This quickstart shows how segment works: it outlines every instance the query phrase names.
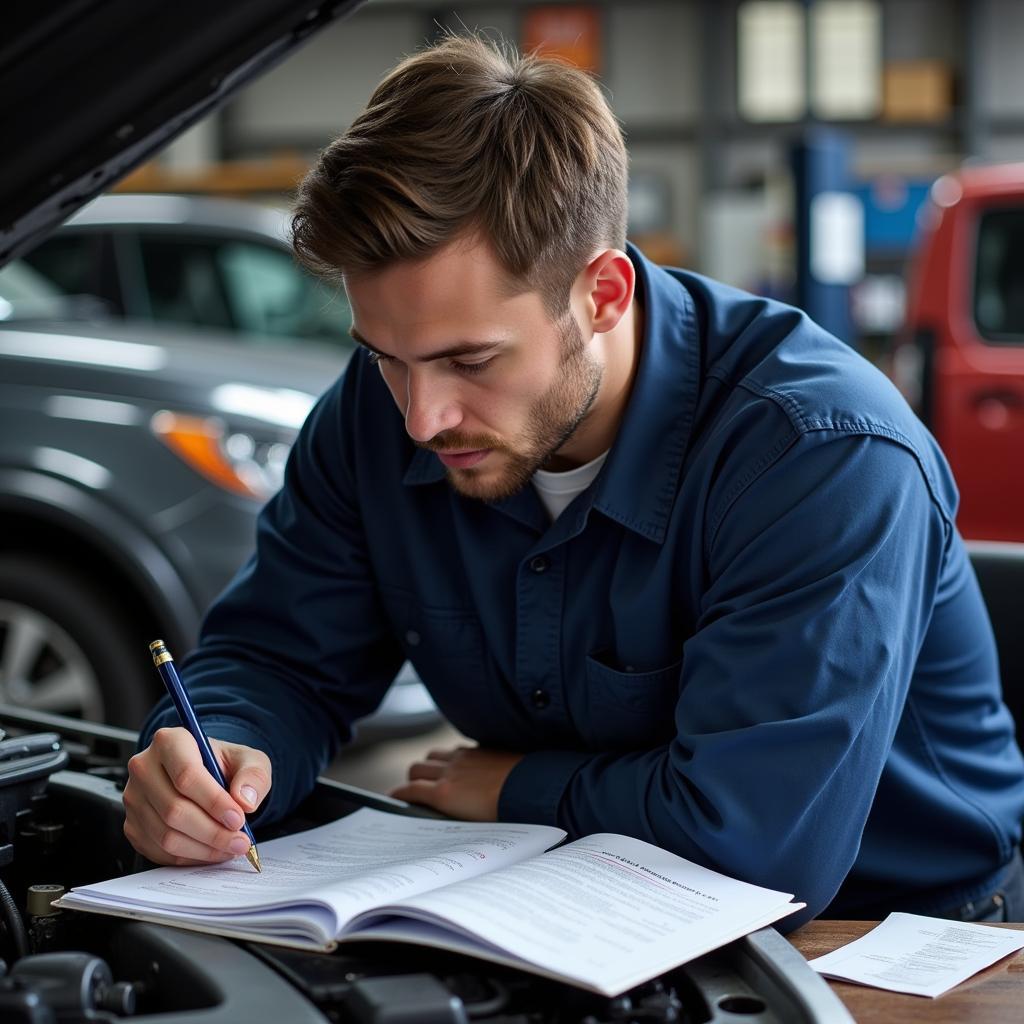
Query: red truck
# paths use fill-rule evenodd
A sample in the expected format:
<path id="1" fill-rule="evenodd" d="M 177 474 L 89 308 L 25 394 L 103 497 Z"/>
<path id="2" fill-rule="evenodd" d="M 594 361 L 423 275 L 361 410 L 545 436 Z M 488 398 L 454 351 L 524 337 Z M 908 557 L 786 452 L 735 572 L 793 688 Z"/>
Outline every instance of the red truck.
<path id="1" fill-rule="evenodd" d="M 922 214 L 925 222 L 911 269 L 906 328 L 893 353 L 892 377 L 938 439 L 951 465 L 962 495 L 958 526 L 966 538 L 995 541 L 1024 541 L 1024 164 L 971 168 L 937 180 Z"/>

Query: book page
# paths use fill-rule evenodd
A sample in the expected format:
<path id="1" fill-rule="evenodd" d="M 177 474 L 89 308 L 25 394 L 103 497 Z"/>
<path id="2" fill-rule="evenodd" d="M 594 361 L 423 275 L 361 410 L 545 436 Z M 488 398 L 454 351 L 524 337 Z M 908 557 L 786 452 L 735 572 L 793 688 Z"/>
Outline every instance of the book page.
<path id="1" fill-rule="evenodd" d="M 491 874 L 461 882 L 457 887 L 420 895 L 385 910 L 457 930 L 463 942 L 448 947 L 467 949 L 466 936 L 479 956 L 486 949 L 515 957 L 593 989 L 614 994 L 796 910 L 804 905 L 791 903 L 791 896 L 732 879 L 638 840 L 600 833 Z M 390 920 L 376 927 L 365 915 L 352 922 L 352 936 L 400 938 L 420 942 L 429 933 L 434 944 L 443 945 L 435 929 L 405 928 L 400 920 Z"/>
<path id="2" fill-rule="evenodd" d="M 331 907 L 340 926 L 352 915 L 371 907 L 487 872 L 541 852 L 564 838 L 564 831 L 552 827 L 495 823 L 465 823 L 403 816 L 363 808 L 345 818 L 309 831 L 259 843 L 263 874 L 256 874 L 243 858 L 221 865 L 202 867 L 165 867 L 74 889 L 60 904 L 77 909 L 127 908 L 165 914 L 168 919 L 224 922 L 250 920 L 254 927 L 268 927 L 266 911 L 315 903 Z"/>
<path id="3" fill-rule="evenodd" d="M 826 976 L 893 991 L 935 998 L 1000 959 L 1024 947 L 1024 932 L 979 924 L 946 920 L 904 913 L 891 913 L 887 919 L 860 938 L 809 962 L 813 969 Z"/>

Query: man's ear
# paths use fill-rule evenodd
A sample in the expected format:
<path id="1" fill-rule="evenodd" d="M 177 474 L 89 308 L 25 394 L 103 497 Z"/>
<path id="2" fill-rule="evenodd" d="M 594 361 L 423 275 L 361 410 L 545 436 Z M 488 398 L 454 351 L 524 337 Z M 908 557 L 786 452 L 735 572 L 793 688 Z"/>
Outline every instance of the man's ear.
<path id="1" fill-rule="evenodd" d="M 628 256 L 621 250 L 607 249 L 596 255 L 582 272 L 577 283 L 583 296 L 590 328 L 595 333 L 605 333 L 613 329 L 629 309 L 633 299 L 635 284 L 635 270 Z"/>

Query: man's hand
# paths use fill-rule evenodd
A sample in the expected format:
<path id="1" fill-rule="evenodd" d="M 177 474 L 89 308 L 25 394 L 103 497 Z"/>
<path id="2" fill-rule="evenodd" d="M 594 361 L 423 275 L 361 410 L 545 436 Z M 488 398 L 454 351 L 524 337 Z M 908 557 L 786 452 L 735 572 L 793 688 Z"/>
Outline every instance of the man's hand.
<path id="1" fill-rule="evenodd" d="M 149 747 L 133 756 L 128 763 L 129 779 L 123 795 L 126 814 L 124 833 L 135 850 L 157 864 L 194 865 L 223 862 L 246 853 L 250 842 L 241 831 L 245 812 L 255 811 L 271 787 L 271 766 L 268 756 L 257 749 L 213 739 L 209 741 L 232 791 L 226 793 L 205 767 L 196 742 L 186 729 L 178 727 L 158 729 Z"/>
<path id="2" fill-rule="evenodd" d="M 391 791 L 391 797 L 428 806 L 446 815 L 463 820 L 496 821 L 500 792 L 508 775 L 523 755 L 461 746 L 450 750 L 431 750 L 425 760 L 416 762 L 410 766 L 408 774 L 409 781 Z"/>

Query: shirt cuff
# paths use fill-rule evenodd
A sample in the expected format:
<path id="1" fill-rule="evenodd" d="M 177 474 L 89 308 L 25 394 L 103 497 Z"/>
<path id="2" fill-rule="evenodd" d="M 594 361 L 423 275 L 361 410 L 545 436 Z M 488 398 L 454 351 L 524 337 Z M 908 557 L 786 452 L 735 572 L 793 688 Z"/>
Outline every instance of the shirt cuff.
<path id="1" fill-rule="evenodd" d="M 541 751 L 525 755 L 512 770 L 506 779 L 499 796 L 498 821 L 558 826 L 558 812 L 562 797 L 576 772 L 594 756 L 589 753 L 565 751 Z"/>

